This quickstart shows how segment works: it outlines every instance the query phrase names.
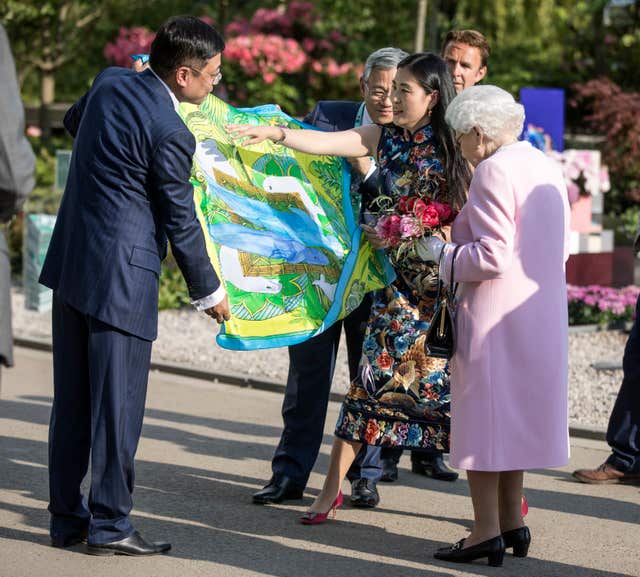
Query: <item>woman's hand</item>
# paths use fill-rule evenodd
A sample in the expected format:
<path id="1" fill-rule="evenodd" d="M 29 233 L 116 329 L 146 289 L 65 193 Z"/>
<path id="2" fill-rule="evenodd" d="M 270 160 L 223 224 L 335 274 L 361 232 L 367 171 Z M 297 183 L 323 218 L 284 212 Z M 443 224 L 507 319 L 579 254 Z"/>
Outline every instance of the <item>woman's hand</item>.
<path id="1" fill-rule="evenodd" d="M 388 247 L 387 241 L 379 237 L 374 227 L 365 224 L 361 224 L 360 227 L 363 231 L 368 241 L 372 246 L 375 250 L 384 249 Z"/>
<path id="2" fill-rule="evenodd" d="M 428 236 L 430 237 L 420 239 L 416 244 L 416 251 L 419 257 L 424 261 L 429 261 L 438 262 L 443 249 L 446 243 L 436 236 Z"/>
<path id="3" fill-rule="evenodd" d="M 225 127 L 229 133 L 233 140 L 244 146 L 248 145 L 257 144 L 267 139 L 277 142 L 283 142 L 286 136 L 285 129 L 278 126 L 258 126 L 246 124 L 227 124 Z"/>

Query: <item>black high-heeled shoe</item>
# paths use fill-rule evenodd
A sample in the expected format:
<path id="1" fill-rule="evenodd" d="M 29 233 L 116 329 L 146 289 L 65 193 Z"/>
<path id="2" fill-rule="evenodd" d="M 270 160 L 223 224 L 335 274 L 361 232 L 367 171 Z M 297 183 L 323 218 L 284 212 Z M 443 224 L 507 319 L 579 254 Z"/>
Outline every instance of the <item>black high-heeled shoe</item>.
<path id="1" fill-rule="evenodd" d="M 502 533 L 506 548 L 513 548 L 513 556 L 518 557 L 526 557 L 527 555 L 531 540 L 531 536 L 529 528 L 526 526 L 525 526 Z"/>
<path id="2" fill-rule="evenodd" d="M 450 546 L 441 548 L 434 553 L 434 557 L 437 559 L 459 563 L 466 563 L 486 557 L 488 558 L 488 565 L 496 567 L 502 566 L 505 549 L 505 543 L 501 534 L 493 538 L 469 547 L 463 548 L 465 538 Z"/>

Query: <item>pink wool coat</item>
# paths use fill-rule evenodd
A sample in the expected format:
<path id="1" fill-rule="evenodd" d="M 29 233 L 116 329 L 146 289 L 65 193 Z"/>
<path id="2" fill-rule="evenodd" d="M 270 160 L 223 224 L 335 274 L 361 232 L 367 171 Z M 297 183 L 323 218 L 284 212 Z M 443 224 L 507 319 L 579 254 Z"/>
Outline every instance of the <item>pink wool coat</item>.
<path id="1" fill-rule="evenodd" d="M 460 246 L 454 264 L 454 278 L 459 281 L 456 323 L 458 343 L 451 365 L 451 440 L 450 461 L 453 467 L 467 470 L 500 471 L 562 466 L 568 463 L 569 451 L 568 422 L 568 327 L 565 264 L 568 257 L 569 211 L 566 187 L 559 168 L 552 160 L 526 142 L 518 142 L 501 148 L 476 167 L 467 202 L 452 225 L 452 241 L 444 253 L 442 277 L 449 280 L 455 244 Z"/>

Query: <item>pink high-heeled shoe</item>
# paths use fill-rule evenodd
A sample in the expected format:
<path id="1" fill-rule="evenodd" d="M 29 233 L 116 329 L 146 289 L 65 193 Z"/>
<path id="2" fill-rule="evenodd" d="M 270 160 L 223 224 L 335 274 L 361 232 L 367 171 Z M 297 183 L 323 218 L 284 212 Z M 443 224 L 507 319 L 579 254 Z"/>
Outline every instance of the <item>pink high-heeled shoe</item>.
<path id="1" fill-rule="evenodd" d="M 521 513 L 523 518 L 527 515 L 528 511 L 528 503 L 523 493 L 522 497 L 521 508 Z"/>
<path id="2" fill-rule="evenodd" d="M 339 491 L 329 510 L 325 513 L 309 511 L 305 512 L 300 518 L 300 523 L 309 525 L 316 524 L 320 524 L 326 522 L 331 512 L 334 519 L 336 514 L 336 509 L 342 505 L 344 500 L 342 492 Z"/>

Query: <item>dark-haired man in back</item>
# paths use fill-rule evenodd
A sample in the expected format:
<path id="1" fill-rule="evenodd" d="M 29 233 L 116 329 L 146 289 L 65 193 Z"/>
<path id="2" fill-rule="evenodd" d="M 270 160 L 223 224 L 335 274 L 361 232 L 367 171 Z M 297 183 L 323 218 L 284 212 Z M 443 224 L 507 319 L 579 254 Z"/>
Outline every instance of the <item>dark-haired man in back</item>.
<path id="1" fill-rule="evenodd" d="M 447 34 L 442 45 L 442 56 L 447 63 L 451 72 L 455 89 L 458 93 L 480 82 L 487 73 L 487 64 L 490 53 L 489 45 L 484 35 L 475 30 L 451 30 Z"/>
<path id="2" fill-rule="evenodd" d="M 70 172 L 40 282 L 54 290 L 52 317 L 54 392 L 49 435 L 50 531 L 53 546 L 66 547 L 87 540 L 90 555 L 148 555 L 167 552 L 171 544 L 148 542 L 133 528 L 129 516 L 134 485 L 134 460 L 142 425 L 152 342 L 157 336 L 158 288 L 161 261 L 166 254 L 168 237 L 195 306 L 220 322 L 229 318 L 228 298 L 207 256 L 203 232 L 195 214 L 192 185 L 188 184 L 196 141 L 177 113 L 178 102 L 202 103 L 221 77 L 222 38 L 212 27 L 193 17 L 174 17 L 161 26 L 151 47 L 150 68 L 140 73 L 122 68 L 109 68 L 98 76 L 89 91 L 66 114 L 64 124 L 75 140 Z M 91 459 L 91 488 L 86 505 L 80 488 Z"/>

